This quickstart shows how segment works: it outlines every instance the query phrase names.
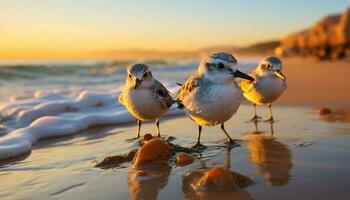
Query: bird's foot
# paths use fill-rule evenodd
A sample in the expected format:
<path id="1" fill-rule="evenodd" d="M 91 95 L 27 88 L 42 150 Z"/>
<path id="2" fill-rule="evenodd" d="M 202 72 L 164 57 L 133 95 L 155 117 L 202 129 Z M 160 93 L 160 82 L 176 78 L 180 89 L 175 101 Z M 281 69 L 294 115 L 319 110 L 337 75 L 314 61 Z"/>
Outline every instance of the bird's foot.
<path id="1" fill-rule="evenodd" d="M 191 149 L 193 149 L 197 151 L 201 151 L 207 148 L 207 147 L 198 142 L 197 144 L 191 147 Z"/>
<path id="2" fill-rule="evenodd" d="M 261 117 L 256 115 L 252 117 L 249 121 L 250 122 L 257 122 L 261 119 L 263 118 Z"/>
<path id="3" fill-rule="evenodd" d="M 264 120 L 264 122 L 268 122 L 272 123 L 277 122 L 272 118 L 274 117 L 270 117 L 269 119 Z"/>
<path id="4" fill-rule="evenodd" d="M 237 147 L 241 145 L 237 142 L 240 140 L 236 140 L 229 138 L 226 143 L 228 149 L 230 150 L 234 148 L 235 147 Z"/>

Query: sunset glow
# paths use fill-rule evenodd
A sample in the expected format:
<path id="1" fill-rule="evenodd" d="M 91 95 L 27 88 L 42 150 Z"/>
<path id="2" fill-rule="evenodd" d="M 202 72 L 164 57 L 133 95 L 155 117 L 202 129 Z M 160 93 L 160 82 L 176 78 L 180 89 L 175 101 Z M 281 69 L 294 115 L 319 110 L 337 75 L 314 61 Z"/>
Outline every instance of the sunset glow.
<path id="1" fill-rule="evenodd" d="M 234 45 L 238 46 L 247 45 L 257 42 L 281 38 L 287 33 L 310 25 L 317 19 L 331 11 L 338 12 L 348 5 L 347 1 L 343 0 L 328 2 L 316 2 L 324 6 L 313 7 L 315 2 L 292 1 L 293 3 L 269 1 L 246 2 L 242 1 L 175 1 L 115 1 L 109 0 L 101 2 L 96 0 L 78 1 L 29 0 L 23 1 L 1 0 L 0 5 L 0 58 L 61 57 L 93 56 L 94 52 L 112 49 L 130 49 L 135 48 L 168 51 L 180 51 L 193 50 L 215 45 Z M 306 11 L 301 15 L 296 15 L 301 10 Z"/>

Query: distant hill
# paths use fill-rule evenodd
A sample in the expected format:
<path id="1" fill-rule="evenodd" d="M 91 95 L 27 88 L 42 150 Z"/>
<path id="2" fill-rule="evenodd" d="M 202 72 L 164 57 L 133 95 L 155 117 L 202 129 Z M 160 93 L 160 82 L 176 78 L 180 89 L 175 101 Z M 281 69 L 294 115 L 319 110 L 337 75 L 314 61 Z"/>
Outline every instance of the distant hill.
<path id="1" fill-rule="evenodd" d="M 91 52 L 91 55 L 95 55 L 95 57 L 106 58 L 120 58 L 124 59 L 143 58 L 158 58 L 181 57 L 201 57 L 214 52 L 222 51 L 243 54 L 263 54 L 271 51 L 279 45 L 279 41 L 275 40 L 273 41 L 263 42 L 255 44 L 245 47 L 237 47 L 233 45 L 220 45 L 212 46 L 191 51 L 164 51 L 141 49 L 128 49 L 124 50 L 120 49 L 114 49 L 102 51 L 95 52 Z"/>
<path id="2" fill-rule="evenodd" d="M 281 44 L 281 55 L 292 55 L 315 56 L 321 59 L 338 59 L 346 57 L 350 57 L 350 7 L 339 14 L 331 15 L 324 17 L 308 28 L 289 35 L 282 39 Z"/>
<path id="3" fill-rule="evenodd" d="M 232 52 L 236 51 L 239 48 L 233 45 L 215 45 L 217 46 L 212 46 L 204 48 L 199 49 L 196 51 L 194 51 L 198 54 L 207 54 L 217 52 L 219 51 Z"/>
<path id="4" fill-rule="evenodd" d="M 237 52 L 243 54 L 264 54 L 273 52 L 275 48 L 276 48 L 280 45 L 280 41 L 278 40 L 272 40 L 274 41 L 270 41 L 258 43 L 251 45 L 250 46 L 237 49 Z"/>

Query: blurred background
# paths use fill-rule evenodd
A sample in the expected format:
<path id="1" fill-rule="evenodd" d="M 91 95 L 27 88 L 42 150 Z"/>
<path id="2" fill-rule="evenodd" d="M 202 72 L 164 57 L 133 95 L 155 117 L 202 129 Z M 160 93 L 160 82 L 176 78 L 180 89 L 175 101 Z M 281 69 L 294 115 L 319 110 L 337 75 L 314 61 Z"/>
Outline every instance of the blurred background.
<path id="1" fill-rule="evenodd" d="M 300 0 L 284 2 L 271 0 L 265 1 L 230 1 L 226 0 L 216 1 L 147 1 L 79 0 L 75 1 L 33 0 L 22 1 L 2 0 L 0 4 L 0 99 L 32 93 L 39 89 L 57 89 L 86 86 L 110 84 L 123 80 L 123 70 L 128 64 L 136 62 L 145 62 L 156 67 L 177 67 L 182 73 L 169 75 L 161 74 L 166 80 L 181 81 L 187 77 L 188 73 L 183 72 L 183 68 L 194 70 L 200 58 L 215 51 L 227 51 L 235 54 L 241 64 L 255 65 L 263 55 L 274 54 L 281 56 L 306 56 L 324 60 L 349 59 L 350 53 L 350 4 L 348 0 L 325 1 L 304 1 Z"/>

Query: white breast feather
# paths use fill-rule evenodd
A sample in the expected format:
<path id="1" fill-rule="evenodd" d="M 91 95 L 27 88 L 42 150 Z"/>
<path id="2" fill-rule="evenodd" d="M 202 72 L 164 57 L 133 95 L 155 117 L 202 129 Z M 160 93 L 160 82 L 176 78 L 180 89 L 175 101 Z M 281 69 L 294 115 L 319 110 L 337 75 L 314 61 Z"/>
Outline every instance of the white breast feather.
<path id="1" fill-rule="evenodd" d="M 165 113 L 168 109 L 164 108 L 158 100 L 154 98 L 154 94 L 152 92 L 154 91 L 147 89 L 140 89 L 136 90 L 132 89 L 129 89 L 125 91 L 124 92 L 123 98 L 124 104 L 129 112 L 134 116 L 139 119 L 144 120 L 154 119 L 160 116 Z"/>
<path id="2" fill-rule="evenodd" d="M 236 113 L 242 99 L 242 93 L 239 88 L 232 84 L 233 85 L 215 85 L 211 86 L 205 96 L 201 96 L 197 95 L 199 88 L 198 88 L 193 92 L 186 97 L 183 102 L 187 110 L 188 115 L 195 121 L 200 125 L 204 125 L 211 126 L 223 123 L 232 117 L 232 115 Z"/>

